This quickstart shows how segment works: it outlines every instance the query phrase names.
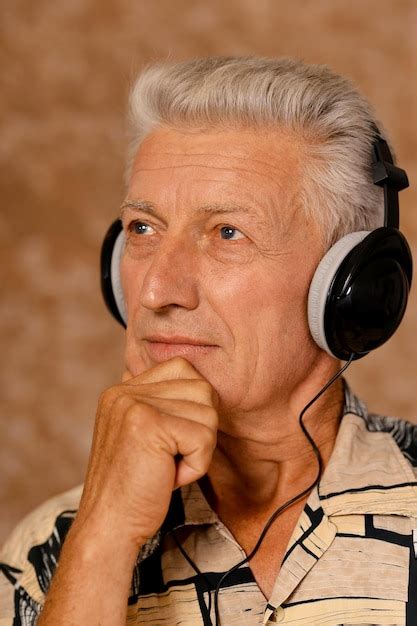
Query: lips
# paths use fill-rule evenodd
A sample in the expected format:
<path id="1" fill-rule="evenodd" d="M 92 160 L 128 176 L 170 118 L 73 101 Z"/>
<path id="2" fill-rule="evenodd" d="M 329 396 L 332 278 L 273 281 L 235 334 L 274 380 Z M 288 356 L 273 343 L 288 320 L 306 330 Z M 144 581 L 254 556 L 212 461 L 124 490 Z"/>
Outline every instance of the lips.
<path id="1" fill-rule="evenodd" d="M 155 335 L 155 334 L 144 337 L 144 341 L 145 340 L 152 343 L 175 344 L 187 345 L 202 346 L 215 346 L 209 340 L 205 340 L 179 335 L 170 335 L 172 336 Z"/>
<path id="2" fill-rule="evenodd" d="M 153 335 L 145 338 L 144 343 L 145 349 L 149 357 L 155 362 L 159 363 L 174 357 L 180 356 L 194 362 L 198 362 L 217 350 L 218 346 L 201 342 L 199 339 L 181 336 L 157 336 Z"/>

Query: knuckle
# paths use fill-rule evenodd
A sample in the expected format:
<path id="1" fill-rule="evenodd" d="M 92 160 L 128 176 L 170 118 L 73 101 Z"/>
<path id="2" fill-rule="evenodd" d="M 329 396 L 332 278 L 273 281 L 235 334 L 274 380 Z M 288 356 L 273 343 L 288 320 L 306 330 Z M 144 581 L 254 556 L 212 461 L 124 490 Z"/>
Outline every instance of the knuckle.
<path id="1" fill-rule="evenodd" d="M 120 396 L 123 391 L 120 386 L 116 385 L 109 387 L 102 391 L 99 397 L 99 403 L 103 405 L 107 405 L 107 406 L 111 404 Z"/>
<path id="2" fill-rule="evenodd" d="M 209 382 L 203 379 L 197 379 L 195 382 L 196 387 L 201 397 L 205 399 L 207 403 L 211 405 L 215 405 L 217 400 L 217 393 Z"/>
<path id="3" fill-rule="evenodd" d="M 132 432 L 149 432 L 149 429 L 159 423 L 160 416 L 158 411 L 152 406 L 144 402 L 136 401 L 126 410 L 124 418 L 126 430 Z"/>
<path id="4" fill-rule="evenodd" d="M 205 425 L 201 425 L 202 427 L 199 434 L 200 440 L 201 445 L 203 449 L 212 451 L 211 450 L 215 447 L 217 438 L 216 433 L 211 429 Z"/>
<path id="5" fill-rule="evenodd" d="M 138 427 L 139 423 L 136 407 L 131 406 L 125 413 L 124 420 L 125 428 L 129 431 L 134 430 Z"/>
<path id="6" fill-rule="evenodd" d="M 211 385 L 206 380 L 202 379 L 194 379 L 193 383 L 202 393 L 207 394 L 207 395 L 211 393 Z"/>
<path id="7" fill-rule="evenodd" d="M 213 407 L 208 407 L 207 411 L 208 417 L 208 418 L 212 423 L 217 424 L 218 420 L 218 414 L 217 410 Z"/>
<path id="8" fill-rule="evenodd" d="M 219 396 L 216 390 L 212 385 L 211 388 L 211 402 L 214 408 L 213 410 L 215 411 L 216 415 L 216 420 L 217 418 L 217 409 L 219 406 Z"/>
<path id="9" fill-rule="evenodd" d="M 112 406 L 112 411 L 116 411 L 124 413 L 132 406 L 133 400 L 130 396 L 124 393 L 119 393 L 114 400 Z"/>
<path id="10" fill-rule="evenodd" d="M 107 388 L 100 393 L 99 398 L 99 405 L 102 406 L 110 403 L 111 400 L 114 399 L 114 387 L 109 387 L 111 388 Z"/>

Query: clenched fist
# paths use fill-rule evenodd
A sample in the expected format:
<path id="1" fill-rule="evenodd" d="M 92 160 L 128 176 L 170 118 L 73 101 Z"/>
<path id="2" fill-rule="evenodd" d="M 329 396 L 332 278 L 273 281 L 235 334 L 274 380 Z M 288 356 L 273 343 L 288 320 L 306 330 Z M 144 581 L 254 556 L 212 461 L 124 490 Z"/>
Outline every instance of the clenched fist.
<path id="1" fill-rule="evenodd" d="M 126 624 L 127 602 L 133 569 L 139 549 L 147 539 L 155 534 L 165 518 L 173 489 L 194 481 L 206 473 L 215 447 L 218 421 L 216 392 L 185 358 L 176 357 L 159 365 L 102 392 L 99 401 L 92 447 L 82 497 L 77 515 L 64 543 L 57 570 L 52 581 L 38 626 L 122 626 Z"/>
<path id="2" fill-rule="evenodd" d="M 139 547 L 159 529 L 166 515 L 173 489 L 195 481 L 206 473 L 215 447 L 218 422 L 216 391 L 194 368 L 185 358 L 176 357 L 102 392 L 99 401 L 92 447 L 83 493 L 76 523 L 87 522 L 90 526 L 104 519 L 110 534 L 112 528 Z"/>

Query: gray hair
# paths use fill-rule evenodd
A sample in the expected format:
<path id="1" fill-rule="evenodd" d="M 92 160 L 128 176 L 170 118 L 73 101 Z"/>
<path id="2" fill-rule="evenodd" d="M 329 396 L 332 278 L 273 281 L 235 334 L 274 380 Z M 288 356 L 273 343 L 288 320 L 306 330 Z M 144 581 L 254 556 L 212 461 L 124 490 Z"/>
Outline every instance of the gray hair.
<path id="1" fill-rule="evenodd" d="M 373 183 L 371 174 L 372 146 L 376 133 L 374 115 L 370 105 L 349 80 L 335 73 L 327 65 L 316 65 L 289 58 L 227 57 L 209 57 L 176 63 L 163 63 L 150 66 L 142 72 L 131 90 L 129 119 L 131 135 L 127 171 L 129 176 L 134 156 L 142 140 L 157 127 L 206 129 L 216 127 L 266 128 L 279 127 L 293 130 L 303 137 L 306 151 L 301 186 L 300 204 L 307 217 L 315 219 L 321 229 L 325 249 L 344 235 L 359 230 L 371 230 L 383 224 L 383 191 Z"/>

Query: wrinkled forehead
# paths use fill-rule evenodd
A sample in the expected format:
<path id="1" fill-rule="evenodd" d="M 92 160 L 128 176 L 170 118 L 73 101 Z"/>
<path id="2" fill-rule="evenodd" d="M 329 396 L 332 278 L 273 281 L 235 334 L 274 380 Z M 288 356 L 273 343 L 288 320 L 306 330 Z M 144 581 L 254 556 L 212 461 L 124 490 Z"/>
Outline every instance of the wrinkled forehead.
<path id="1" fill-rule="evenodd" d="M 161 167 L 175 162 L 187 164 L 216 165 L 227 167 L 248 167 L 248 172 L 271 173 L 278 179 L 276 168 L 284 174 L 296 174 L 305 151 L 305 142 L 293 131 L 275 128 L 270 130 L 249 128 L 227 129 L 216 128 L 208 130 L 158 128 L 148 135 L 139 146 L 133 161 L 132 173 L 152 162 L 156 159 L 161 163 Z"/>
<path id="2" fill-rule="evenodd" d="M 278 211 L 279 216 L 290 218 L 299 205 L 298 199 L 303 168 L 304 145 L 294 132 L 275 130 L 234 129 L 189 130 L 157 129 L 142 142 L 134 158 L 126 200 L 158 204 L 172 201 L 173 195 L 180 201 L 192 205 L 233 204 L 250 207 L 259 213 Z"/>

